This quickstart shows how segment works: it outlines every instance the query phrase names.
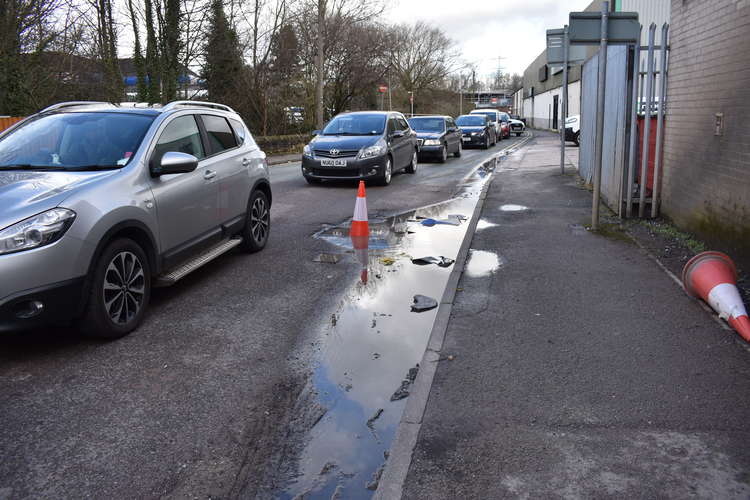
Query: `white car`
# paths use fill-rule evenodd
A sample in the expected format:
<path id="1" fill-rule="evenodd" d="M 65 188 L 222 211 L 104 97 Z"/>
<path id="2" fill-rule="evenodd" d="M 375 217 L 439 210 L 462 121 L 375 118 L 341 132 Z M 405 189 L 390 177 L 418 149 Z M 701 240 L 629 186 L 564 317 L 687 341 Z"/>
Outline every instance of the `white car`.
<path id="1" fill-rule="evenodd" d="M 492 108 L 488 109 L 477 109 L 470 111 L 470 114 L 476 114 L 485 115 L 489 117 L 493 124 L 495 128 L 497 140 L 501 140 L 504 136 L 502 129 L 502 117 L 503 113 L 497 109 Z"/>
<path id="2" fill-rule="evenodd" d="M 525 130 L 525 123 L 519 119 L 515 119 L 511 117 L 510 120 L 510 129 L 511 133 L 515 133 L 517 137 L 521 135 Z"/>
<path id="3" fill-rule="evenodd" d="M 580 145 L 580 115 L 569 116 L 565 121 L 565 140 L 573 142 L 578 146 Z"/>

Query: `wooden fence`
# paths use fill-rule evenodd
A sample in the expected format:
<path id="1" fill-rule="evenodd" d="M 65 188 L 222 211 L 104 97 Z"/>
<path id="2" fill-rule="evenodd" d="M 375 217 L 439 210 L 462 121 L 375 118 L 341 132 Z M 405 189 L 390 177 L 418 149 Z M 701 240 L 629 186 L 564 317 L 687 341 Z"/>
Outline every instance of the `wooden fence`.
<path id="1" fill-rule="evenodd" d="M 25 118 L 23 117 L 0 117 L 0 132 L 1 132 L 19 121 L 20 121 Z"/>

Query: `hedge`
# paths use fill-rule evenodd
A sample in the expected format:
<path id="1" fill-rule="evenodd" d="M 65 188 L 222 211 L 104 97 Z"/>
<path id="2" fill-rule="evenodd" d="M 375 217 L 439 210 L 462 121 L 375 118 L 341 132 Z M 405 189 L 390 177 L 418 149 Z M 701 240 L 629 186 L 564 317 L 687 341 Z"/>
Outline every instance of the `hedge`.
<path id="1" fill-rule="evenodd" d="M 302 154 L 302 149 L 312 138 L 312 134 L 295 134 L 291 135 L 269 136 L 259 136 L 254 138 L 259 147 L 267 154 L 298 153 Z"/>

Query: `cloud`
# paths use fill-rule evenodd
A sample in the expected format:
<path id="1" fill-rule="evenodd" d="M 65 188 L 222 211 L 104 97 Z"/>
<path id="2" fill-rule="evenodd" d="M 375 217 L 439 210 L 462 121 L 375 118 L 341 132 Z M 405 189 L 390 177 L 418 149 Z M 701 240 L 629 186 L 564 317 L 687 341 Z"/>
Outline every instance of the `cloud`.
<path id="1" fill-rule="evenodd" d="M 589 5 L 590 0 L 518 0 L 514 2 L 457 2 L 453 0 L 393 0 L 386 14 L 389 21 L 396 23 L 423 21 L 432 26 L 441 27 L 450 38 L 456 41 L 464 59 L 477 63 L 480 76 L 487 76 L 496 70 L 499 64 L 508 73 L 522 73 L 526 68 L 546 46 L 545 31 L 562 26 L 567 23 L 569 11 L 580 11 Z"/>

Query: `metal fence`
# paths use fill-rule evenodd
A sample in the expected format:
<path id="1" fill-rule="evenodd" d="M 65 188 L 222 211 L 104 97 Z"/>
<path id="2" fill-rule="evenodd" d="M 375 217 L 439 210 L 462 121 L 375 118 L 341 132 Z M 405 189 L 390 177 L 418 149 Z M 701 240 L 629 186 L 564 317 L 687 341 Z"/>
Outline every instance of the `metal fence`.
<path id="1" fill-rule="evenodd" d="M 649 44 L 645 46 L 610 46 L 608 51 L 602 159 L 601 196 L 605 203 L 620 216 L 630 217 L 636 205 L 640 217 L 646 216 L 646 206 L 651 205 L 650 217 L 658 216 L 659 185 L 666 100 L 667 71 L 661 70 L 668 68 L 668 24 L 662 27 L 661 43 L 657 46 L 655 37 L 656 25 L 649 26 Z M 579 174 L 588 184 L 593 181 L 596 146 L 596 124 L 597 80 L 599 53 L 584 63 L 582 74 L 582 88 Z"/>
<path id="2" fill-rule="evenodd" d="M 610 46 L 607 55 L 607 66 L 602 159 L 601 195 L 604 202 L 619 214 L 622 205 L 623 187 L 625 180 L 626 127 L 628 96 L 628 46 Z M 593 179 L 596 138 L 596 117 L 597 81 L 599 53 L 584 64 L 582 81 L 583 89 L 581 94 L 585 97 L 582 102 L 581 129 L 580 174 L 585 181 L 590 183 Z"/>

